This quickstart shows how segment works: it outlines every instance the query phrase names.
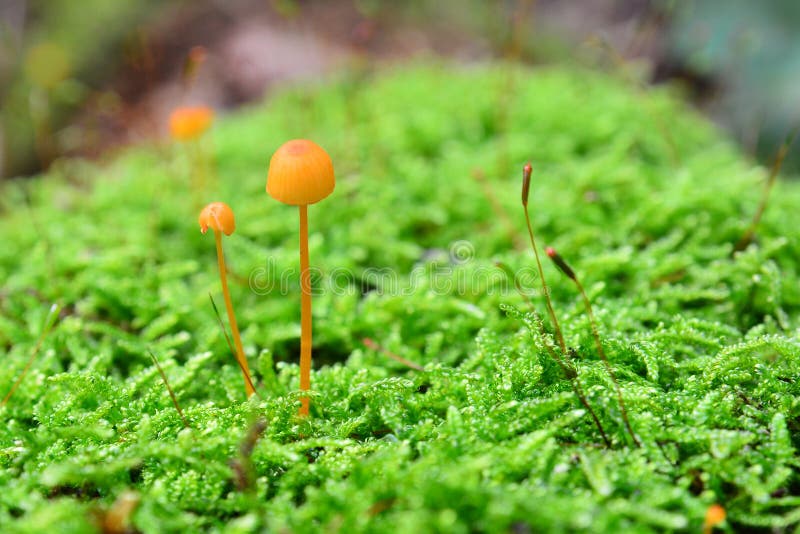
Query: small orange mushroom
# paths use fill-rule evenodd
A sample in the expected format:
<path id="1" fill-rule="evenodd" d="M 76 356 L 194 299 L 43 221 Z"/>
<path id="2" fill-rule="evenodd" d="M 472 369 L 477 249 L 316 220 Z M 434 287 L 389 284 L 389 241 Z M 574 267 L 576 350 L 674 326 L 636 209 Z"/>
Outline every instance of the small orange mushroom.
<path id="1" fill-rule="evenodd" d="M 275 152 L 270 161 L 266 190 L 274 198 L 288 205 L 304 206 L 318 202 L 332 193 L 335 185 L 334 171 L 331 159 L 327 152 L 314 142 L 306 140 L 292 140 L 284 144 Z"/>
<path id="2" fill-rule="evenodd" d="M 331 194 L 334 189 L 335 181 L 333 165 L 330 157 L 325 150 L 310 140 L 291 140 L 282 145 L 273 155 L 270 161 L 266 187 L 267 193 L 277 200 L 286 204 L 298 206 L 300 219 L 301 311 L 300 390 L 305 391 L 310 389 L 312 338 L 311 289 L 309 263 L 307 206 L 318 202 Z M 304 396 L 301 400 L 300 416 L 307 416 L 309 412 L 309 398 Z"/>
<path id="3" fill-rule="evenodd" d="M 199 138 L 211 125 L 215 114 L 211 108 L 204 106 L 197 106 L 195 107 L 180 107 L 175 109 L 171 114 L 169 118 L 169 126 L 172 137 L 180 141 L 184 141 Z"/>
<path id="4" fill-rule="evenodd" d="M 244 376 L 246 393 L 248 398 L 255 392 L 251 378 L 247 361 L 243 349 L 239 331 L 231 300 L 227 282 L 227 272 L 222 245 L 222 234 L 231 235 L 235 229 L 235 220 L 233 212 L 227 204 L 220 202 L 213 202 L 204 207 L 201 212 L 198 220 L 201 232 L 205 234 L 210 227 L 214 232 L 221 283 L 227 314 L 231 328 L 236 352 L 236 356 Z"/>
<path id="5" fill-rule="evenodd" d="M 716 504 L 712 504 L 707 510 L 703 526 L 703 534 L 711 534 L 714 528 L 726 519 L 726 512 L 723 506 Z"/>

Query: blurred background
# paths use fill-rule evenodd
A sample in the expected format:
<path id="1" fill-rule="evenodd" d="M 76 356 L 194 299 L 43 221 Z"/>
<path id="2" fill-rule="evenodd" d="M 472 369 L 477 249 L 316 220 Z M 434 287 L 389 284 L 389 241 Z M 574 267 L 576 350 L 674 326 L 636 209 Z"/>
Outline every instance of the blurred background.
<path id="1" fill-rule="evenodd" d="M 37 174 L 61 157 L 75 155 L 98 158 L 130 143 L 157 142 L 166 137 L 169 112 L 178 105 L 205 104 L 223 112 L 259 99 L 281 83 L 316 80 L 342 72 L 368 73 L 371 69 L 419 57 L 442 57 L 456 62 L 517 61 L 529 64 L 570 63 L 613 71 L 638 86 L 667 83 L 677 86 L 696 107 L 729 131 L 747 154 L 767 162 L 788 133 L 800 120 L 800 7 L 799 0 L 413 0 L 80 0 L 0 0 L 0 178 Z M 800 168 L 796 149 L 785 166 Z"/>

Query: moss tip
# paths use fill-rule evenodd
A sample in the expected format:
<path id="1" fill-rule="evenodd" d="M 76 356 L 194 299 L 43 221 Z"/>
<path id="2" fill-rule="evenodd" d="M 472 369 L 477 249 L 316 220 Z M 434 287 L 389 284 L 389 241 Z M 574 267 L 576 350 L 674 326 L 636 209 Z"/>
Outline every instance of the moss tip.
<path id="1" fill-rule="evenodd" d="M 528 202 L 530 185 L 530 181 L 532 172 L 532 167 L 530 162 L 527 162 L 523 167 L 523 174 L 522 193 L 521 197 L 523 206 L 527 206 Z"/>
<path id="2" fill-rule="evenodd" d="M 547 247 L 545 250 L 546 254 L 553 262 L 559 269 L 564 275 L 573 280 L 576 280 L 576 276 L 573 270 L 567 263 L 558 253 L 555 249 L 551 247 Z"/>

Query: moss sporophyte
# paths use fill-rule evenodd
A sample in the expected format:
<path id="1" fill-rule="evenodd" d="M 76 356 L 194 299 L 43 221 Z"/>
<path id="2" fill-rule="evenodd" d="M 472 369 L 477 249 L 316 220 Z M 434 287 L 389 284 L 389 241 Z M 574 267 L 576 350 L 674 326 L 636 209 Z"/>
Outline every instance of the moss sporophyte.
<path id="1" fill-rule="evenodd" d="M 299 139 L 285 142 L 273 155 L 270 161 L 266 186 L 267 193 L 280 202 L 299 207 L 301 312 L 300 391 L 310 390 L 310 381 L 312 342 L 311 288 L 308 245 L 308 227 L 307 206 L 325 198 L 333 192 L 335 184 L 333 164 L 327 152 L 312 141 Z M 309 397 L 302 397 L 299 414 L 306 417 L 309 412 Z"/>
<path id="2" fill-rule="evenodd" d="M 577 372 L 569 360 L 574 353 L 573 348 L 567 349 L 552 303 L 546 283 L 544 273 L 538 253 L 528 207 L 532 169 L 530 161 L 523 166 L 523 176 L 521 192 L 521 200 L 523 207 L 527 229 L 534 254 L 548 313 L 553 324 L 556 339 L 561 349 L 562 357 L 558 357 L 553 349 L 549 352 L 564 370 L 566 375 L 573 379 L 573 389 L 581 402 L 591 415 L 606 444 L 610 443 L 598 418 L 588 403 L 577 379 Z M 546 247 L 546 254 L 564 275 L 571 279 L 575 284 L 582 298 L 590 322 L 592 333 L 597 351 L 615 388 L 622 417 L 626 429 L 636 446 L 642 446 L 631 426 L 618 381 L 603 348 L 591 303 L 579 279 L 574 271 L 560 255 L 551 247 Z"/>
<path id="3" fill-rule="evenodd" d="M 532 170 L 530 161 L 523 166 L 523 176 L 521 194 L 521 201 L 531 246 L 533 250 L 543 294 L 549 316 L 552 322 L 560 354 L 548 343 L 544 344 L 549 354 L 562 370 L 565 376 L 570 382 L 576 396 L 590 415 L 606 446 L 610 447 L 611 443 L 596 413 L 589 403 L 578 378 L 577 369 L 570 360 L 573 351 L 567 349 L 552 303 L 539 256 L 528 208 Z M 537 316 L 537 322 L 542 338 L 546 338 L 548 334 L 545 330 L 542 322 Z"/>
<path id="4" fill-rule="evenodd" d="M 597 351 L 615 388 L 622 417 L 627 431 L 635 444 L 641 448 L 641 444 L 633 430 L 630 423 L 627 410 L 623 399 L 622 392 L 612 367 L 607 357 L 601 341 L 597 324 L 591 303 L 582 284 L 572 268 L 569 265 L 552 247 L 547 247 L 546 250 L 547 255 L 559 269 L 562 273 L 573 281 L 577 288 L 583 300 L 584 306 L 589 319 L 592 333 Z"/>
<path id="5" fill-rule="evenodd" d="M 227 204 L 220 202 L 213 202 L 204 207 L 199 216 L 198 220 L 201 232 L 205 234 L 210 227 L 214 231 L 221 285 L 228 318 L 230 324 L 236 351 L 235 355 L 244 376 L 246 392 L 248 399 L 255 391 L 250 375 L 248 364 L 242 346 L 241 339 L 227 283 L 227 271 L 222 244 L 222 234 L 229 236 L 235 231 L 235 221 L 233 212 Z"/>

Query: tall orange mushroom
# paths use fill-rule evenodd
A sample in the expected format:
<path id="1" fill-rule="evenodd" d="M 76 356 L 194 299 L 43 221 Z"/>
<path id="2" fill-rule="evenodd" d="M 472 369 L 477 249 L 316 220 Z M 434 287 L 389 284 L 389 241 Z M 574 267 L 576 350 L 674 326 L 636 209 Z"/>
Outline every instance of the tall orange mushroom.
<path id="1" fill-rule="evenodd" d="M 300 230 L 301 334 L 300 377 L 300 390 L 305 391 L 310 390 L 310 381 L 312 342 L 311 290 L 308 245 L 308 227 L 307 206 L 320 201 L 332 193 L 335 183 L 333 164 L 327 152 L 312 141 L 299 139 L 286 142 L 273 155 L 270 161 L 266 187 L 267 193 L 278 201 L 299 207 Z M 309 412 L 309 398 L 304 396 L 301 400 L 300 416 L 307 416 Z"/>
<path id="2" fill-rule="evenodd" d="M 181 141 L 186 141 L 199 138 L 211 125 L 215 114 L 211 108 L 204 106 L 197 106 L 195 107 L 181 107 L 177 108 L 170 114 L 169 121 L 169 127 L 171 136 L 175 139 Z"/>
<path id="3" fill-rule="evenodd" d="M 255 390 L 251 379 L 248 364 L 243 349 L 239 331 L 227 283 L 227 270 L 222 245 L 222 234 L 231 235 L 235 229 L 235 221 L 233 212 L 227 204 L 220 202 L 212 202 L 203 208 L 198 219 L 201 231 L 204 235 L 210 227 L 214 232 L 222 290 L 227 313 L 233 336 L 237 360 L 244 376 L 246 394 L 248 398 L 254 394 Z"/>
<path id="4" fill-rule="evenodd" d="M 726 513 L 725 508 L 718 504 L 713 504 L 708 507 L 703 525 L 703 534 L 711 534 L 715 527 L 726 520 Z"/>

